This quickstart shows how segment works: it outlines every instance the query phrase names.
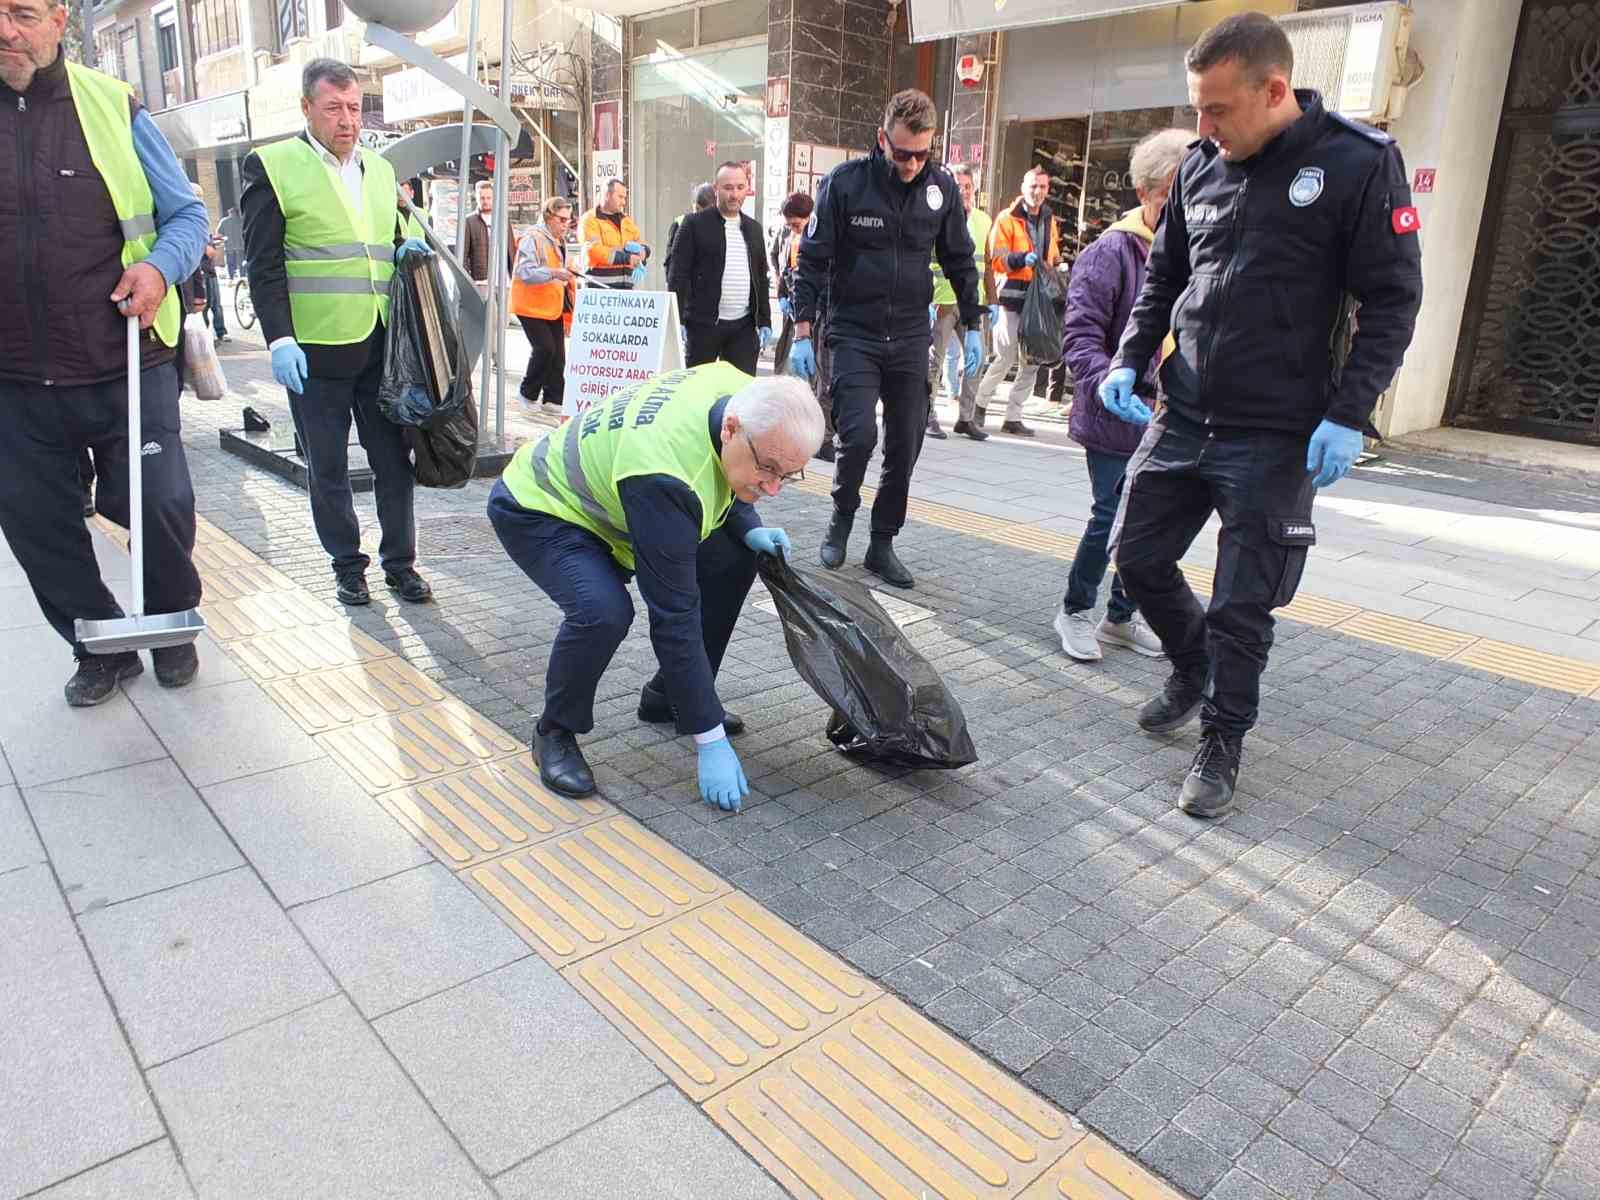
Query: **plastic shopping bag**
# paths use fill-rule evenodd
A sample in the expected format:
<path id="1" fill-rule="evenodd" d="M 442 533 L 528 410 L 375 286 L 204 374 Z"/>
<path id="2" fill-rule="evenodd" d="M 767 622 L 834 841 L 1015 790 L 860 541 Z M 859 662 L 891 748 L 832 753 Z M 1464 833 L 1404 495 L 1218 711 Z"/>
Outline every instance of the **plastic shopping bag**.
<path id="1" fill-rule="evenodd" d="M 958 768 L 978 761 L 961 706 L 943 681 L 861 583 L 835 574 L 824 576 L 795 568 L 786 559 L 758 555 L 758 570 L 776 605 L 793 667 L 834 711 L 826 731 L 830 740 L 844 752 L 917 767 Z"/>
<path id="2" fill-rule="evenodd" d="M 212 333 L 202 313 L 192 313 L 184 320 L 183 333 L 184 372 L 197 397 L 203 400 L 218 400 L 227 392 L 227 383 L 216 351 Z"/>
<path id="3" fill-rule="evenodd" d="M 428 427 L 406 426 L 402 428 L 402 436 L 413 455 L 414 472 L 418 486 L 432 488 L 460 488 L 473 477 L 477 454 L 477 414 L 473 404 L 468 403 L 451 413 L 435 419 Z"/>
<path id="4" fill-rule="evenodd" d="M 398 262 L 389 286 L 389 310 L 383 373 L 378 394 L 378 406 L 388 420 L 404 427 L 426 428 L 471 406 L 470 363 L 465 362 L 458 321 L 433 253 L 412 252 Z"/>
<path id="5" fill-rule="evenodd" d="M 1043 365 L 1055 364 L 1061 360 L 1065 291 L 1055 271 L 1042 265 L 1035 268 L 1025 295 L 1020 316 L 1019 335 L 1029 361 Z"/>

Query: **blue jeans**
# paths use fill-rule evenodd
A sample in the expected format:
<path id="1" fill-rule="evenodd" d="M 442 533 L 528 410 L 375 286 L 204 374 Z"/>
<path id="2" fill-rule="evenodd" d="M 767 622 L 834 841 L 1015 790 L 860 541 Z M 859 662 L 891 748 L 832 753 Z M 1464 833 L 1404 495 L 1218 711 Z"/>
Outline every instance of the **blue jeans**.
<path id="1" fill-rule="evenodd" d="M 1130 456 L 1086 450 L 1086 461 L 1092 489 L 1091 515 L 1072 563 L 1064 605 L 1068 613 L 1092 610 L 1109 562 L 1108 540 L 1117 509 L 1123 476 Z M 1107 608 L 1107 619 L 1113 623 L 1125 623 L 1134 615 L 1137 606 L 1128 598 L 1119 575 L 1114 576 Z"/>

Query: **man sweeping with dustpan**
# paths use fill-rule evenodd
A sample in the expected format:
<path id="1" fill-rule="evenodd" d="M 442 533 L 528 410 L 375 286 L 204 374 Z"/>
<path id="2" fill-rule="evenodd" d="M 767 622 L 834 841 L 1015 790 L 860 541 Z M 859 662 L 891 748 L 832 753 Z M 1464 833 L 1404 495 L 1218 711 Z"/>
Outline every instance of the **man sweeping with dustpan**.
<path id="1" fill-rule="evenodd" d="M 102 580 L 83 513 L 77 466 L 80 450 L 91 449 L 100 478 L 99 511 L 120 524 L 129 524 L 128 317 L 137 318 L 142 427 L 137 453 L 143 467 L 145 587 L 150 614 L 182 613 L 198 604 L 202 585 L 191 560 L 195 534 L 194 497 L 179 430 L 178 377 L 173 361 L 181 320 L 175 284 L 194 272 L 208 235 L 207 216 L 168 146 L 125 83 L 65 61 L 59 49 L 67 12 L 56 0 L 0 0 L 0 217 L 0 464 L 0 526 L 47 620 L 73 646 L 79 665 L 64 689 L 70 706 L 97 705 L 114 695 L 118 682 L 144 670 L 136 650 L 94 655 L 74 634 L 75 621 L 107 622 L 124 615 Z M 195 647 L 189 642 L 151 650 L 155 673 L 163 687 L 187 685 L 198 670 Z"/>

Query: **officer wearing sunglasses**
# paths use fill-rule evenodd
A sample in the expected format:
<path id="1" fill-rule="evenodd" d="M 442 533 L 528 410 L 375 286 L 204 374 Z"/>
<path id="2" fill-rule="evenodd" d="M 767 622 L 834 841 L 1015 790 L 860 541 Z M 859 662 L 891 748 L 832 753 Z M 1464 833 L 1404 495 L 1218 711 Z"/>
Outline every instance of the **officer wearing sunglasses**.
<path id="1" fill-rule="evenodd" d="M 790 352 L 789 369 L 808 378 L 816 371 L 811 335 L 820 295 L 830 295 L 827 343 L 832 352 L 831 405 L 839 443 L 832 490 L 833 515 L 819 554 L 824 567 L 841 567 L 860 498 L 860 488 L 877 438 L 876 406 L 883 401 L 884 457 L 878 492 L 871 512 L 871 540 L 863 565 L 892 586 L 911 588 L 914 578 L 894 553 L 893 540 L 904 523 L 910 478 L 923 441 L 930 404 L 927 362 L 931 335 L 928 314 L 933 292 L 929 258 L 936 257 L 956 294 L 964 328 L 965 372 L 976 373 L 982 356 L 979 275 L 959 191 L 951 175 L 928 161 L 937 118 L 931 99 L 911 88 L 891 97 L 873 155 L 838 166 L 823 182 L 800 249 L 793 304 L 796 340 Z"/>

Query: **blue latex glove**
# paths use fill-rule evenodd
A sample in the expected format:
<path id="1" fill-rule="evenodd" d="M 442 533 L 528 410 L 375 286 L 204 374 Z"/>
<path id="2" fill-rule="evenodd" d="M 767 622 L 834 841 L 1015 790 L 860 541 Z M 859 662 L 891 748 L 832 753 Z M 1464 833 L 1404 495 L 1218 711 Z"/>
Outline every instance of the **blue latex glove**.
<path id="1" fill-rule="evenodd" d="M 1027 253 L 1024 263 L 1025 267 L 1032 268 L 1038 261 L 1038 256 L 1036 252 L 1031 251 Z"/>
<path id="2" fill-rule="evenodd" d="M 1313 432 L 1308 445 L 1306 470 L 1314 475 L 1313 483 L 1316 488 L 1328 487 L 1345 476 L 1363 449 L 1363 434 L 1359 431 L 1324 419 Z"/>
<path id="3" fill-rule="evenodd" d="M 646 273 L 646 269 L 645 265 L 641 264 L 635 267 L 631 273 L 631 280 L 633 287 L 638 288 L 644 280 Z"/>
<path id="4" fill-rule="evenodd" d="M 817 366 L 815 354 L 810 337 L 796 339 L 791 347 L 788 362 L 790 368 L 796 375 L 809 380 L 816 376 Z"/>
<path id="5" fill-rule="evenodd" d="M 303 384 L 308 375 L 307 361 L 304 352 L 297 343 L 291 340 L 279 345 L 271 351 L 271 365 L 274 378 L 282 386 L 293 393 L 300 394 L 303 390 Z"/>
<path id="6" fill-rule="evenodd" d="M 1000 324 L 1000 307 L 997 305 L 990 305 L 987 309 L 988 315 L 992 326 Z"/>
<path id="7" fill-rule="evenodd" d="M 930 329 L 937 323 L 937 306 L 930 303 L 928 310 Z"/>
<path id="8" fill-rule="evenodd" d="M 624 251 L 629 254 L 643 254 L 646 248 L 640 243 L 636 241 L 629 241 L 623 247 Z"/>
<path id="9" fill-rule="evenodd" d="M 698 782 L 702 800 L 708 804 L 714 804 L 724 811 L 739 811 L 742 806 L 742 798 L 749 793 L 748 783 L 738 757 L 727 737 L 698 745 Z"/>
<path id="10" fill-rule="evenodd" d="M 761 350 L 766 350 L 773 340 L 773 329 L 769 326 L 758 329 L 758 337 Z"/>
<path id="11" fill-rule="evenodd" d="M 781 315 L 792 320 L 793 316 L 792 302 L 788 296 L 779 298 L 779 309 Z"/>
<path id="12" fill-rule="evenodd" d="M 1126 422 L 1136 424 L 1148 424 L 1152 416 L 1151 410 L 1134 391 L 1136 376 L 1134 370 L 1127 368 L 1118 368 L 1109 372 L 1099 387 L 1099 398 L 1108 412 Z"/>
<path id="13" fill-rule="evenodd" d="M 981 333 L 977 330 L 968 330 L 964 337 L 964 368 L 966 376 L 970 377 L 975 376 L 982 362 L 983 350 Z"/>
<path id="14" fill-rule="evenodd" d="M 430 249 L 424 239 L 413 237 L 408 237 L 396 248 L 394 257 L 397 264 L 406 255 L 412 253 L 429 253 Z"/>
<path id="15" fill-rule="evenodd" d="M 743 539 L 746 546 L 755 553 L 764 553 L 777 557 L 792 557 L 792 545 L 789 537 L 784 529 L 779 527 L 757 527 L 747 532 Z"/>

